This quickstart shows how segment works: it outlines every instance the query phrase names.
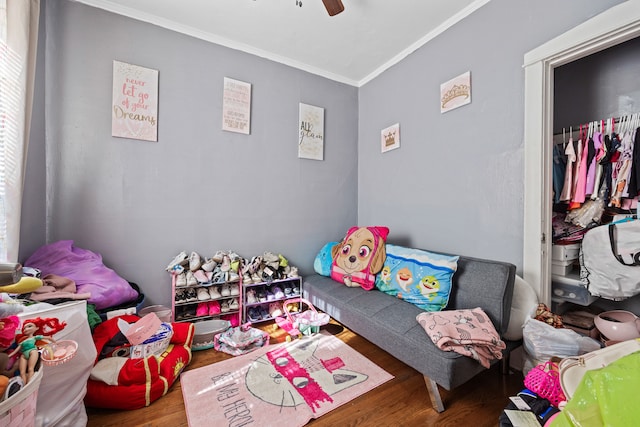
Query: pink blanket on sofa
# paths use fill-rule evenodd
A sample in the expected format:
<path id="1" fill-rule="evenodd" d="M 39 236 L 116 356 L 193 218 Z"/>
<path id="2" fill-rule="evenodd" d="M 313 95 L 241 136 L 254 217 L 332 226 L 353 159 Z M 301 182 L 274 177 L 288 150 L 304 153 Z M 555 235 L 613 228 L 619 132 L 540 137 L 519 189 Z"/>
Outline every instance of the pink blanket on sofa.
<path id="1" fill-rule="evenodd" d="M 488 369 L 492 360 L 498 360 L 502 358 L 502 351 L 506 346 L 495 329 L 491 321 L 481 308 L 460 310 L 451 310 L 436 312 L 422 312 L 416 318 L 437 347 L 445 351 L 454 351 L 477 360 Z"/>

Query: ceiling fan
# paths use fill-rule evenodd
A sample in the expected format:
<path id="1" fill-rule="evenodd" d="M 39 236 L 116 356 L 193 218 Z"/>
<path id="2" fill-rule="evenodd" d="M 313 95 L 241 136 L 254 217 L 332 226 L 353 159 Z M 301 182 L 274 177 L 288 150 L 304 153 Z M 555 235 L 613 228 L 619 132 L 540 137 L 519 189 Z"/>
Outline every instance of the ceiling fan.
<path id="1" fill-rule="evenodd" d="M 327 11 L 330 16 L 336 15 L 344 11 L 344 7 L 341 0 L 322 0 Z M 302 7 L 302 0 L 296 0 L 296 5 Z"/>
<path id="2" fill-rule="evenodd" d="M 332 16 L 336 15 L 344 11 L 344 7 L 341 0 L 323 0 L 324 5 L 329 15 Z"/>

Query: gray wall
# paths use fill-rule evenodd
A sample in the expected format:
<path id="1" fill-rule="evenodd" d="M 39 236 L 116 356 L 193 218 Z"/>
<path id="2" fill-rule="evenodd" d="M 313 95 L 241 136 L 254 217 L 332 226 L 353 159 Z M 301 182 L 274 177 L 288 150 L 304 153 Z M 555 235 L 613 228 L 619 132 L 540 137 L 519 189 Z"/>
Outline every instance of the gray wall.
<path id="1" fill-rule="evenodd" d="M 533 2 L 505 0 L 493 0 L 359 90 L 359 162 L 358 219 L 360 224 L 375 223 L 390 227 L 389 241 L 453 253 L 504 260 L 522 267 L 523 225 L 523 164 L 524 75 L 523 54 L 621 1 L 587 2 L 576 0 L 558 2 L 549 0 Z M 472 103 L 441 115 L 438 104 L 440 84 L 467 71 L 471 71 Z M 400 123 L 401 148 L 380 154 L 380 130 L 396 122 Z"/>
<path id="2" fill-rule="evenodd" d="M 73 238 L 77 245 L 103 254 L 106 264 L 143 288 L 150 303 L 169 303 L 169 279 L 163 268 L 177 252 L 195 250 L 205 255 L 231 248 L 248 257 L 269 250 L 283 253 L 306 274 L 312 271 L 313 257 L 324 242 L 340 238 L 349 225 L 389 225 L 391 242 L 467 255 L 499 259 L 522 265 L 523 189 L 523 54 L 615 4 L 620 0 L 540 2 L 494 0 L 359 89 L 314 76 L 269 61 L 65 0 L 46 2 L 46 162 L 30 151 L 29 167 L 47 171 L 47 192 L 44 196 L 39 173 L 27 190 L 25 203 L 41 204 L 46 196 L 48 241 Z M 160 70 L 159 143 L 110 138 L 111 68 L 114 59 Z M 226 76 L 253 83 L 252 135 L 244 136 L 220 131 L 222 78 Z M 325 161 L 297 160 L 296 143 L 297 111 L 299 101 L 325 107 Z M 440 83 L 471 70 L 473 89 L 471 104 L 442 115 L 438 107 Z M 381 155 L 380 130 L 399 121 L 401 128 L 401 148 Z"/>
<path id="3" fill-rule="evenodd" d="M 127 280 L 138 283 L 151 303 L 170 304 L 170 279 L 164 268 L 178 252 L 194 250 L 207 257 L 219 250 L 231 249 L 248 258 L 268 250 L 284 255 L 305 274 L 311 273 L 316 252 L 329 240 L 336 239 L 357 221 L 357 89 L 270 61 L 70 1 L 46 1 L 46 165 L 35 152 L 28 167 L 47 171 L 47 241 L 73 239 L 76 245 L 102 254 L 105 263 Z M 159 70 L 159 135 L 157 143 L 111 137 L 112 60 L 118 60 Z M 251 136 L 221 131 L 222 92 L 224 76 L 252 83 L 252 109 Z M 297 159 L 298 104 L 302 102 L 325 108 L 325 161 Z M 29 186 L 26 199 L 44 200 L 41 184 Z"/>
<path id="4" fill-rule="evenodd" d="M 561 133 L 564 126 L 568 132 L 571 125 L 575 131 L 580 125 L 591 121 L 623 116 L 627 114 L 640 113 L 640 39 L 639 37 L 560 67 L 554 70 L 554 134 Z"/>

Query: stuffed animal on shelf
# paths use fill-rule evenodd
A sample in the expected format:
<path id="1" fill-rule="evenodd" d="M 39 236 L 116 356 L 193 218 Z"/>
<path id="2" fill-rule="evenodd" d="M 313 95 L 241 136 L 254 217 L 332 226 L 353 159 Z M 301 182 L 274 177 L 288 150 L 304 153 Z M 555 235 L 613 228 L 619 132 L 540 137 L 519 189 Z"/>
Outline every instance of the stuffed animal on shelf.
<path id="1" fill-rule="evenodd" d="M 381 226 L 361 227 L 356 226 L 349 229 L 343 240 L 333 247 L 332 252 L 333 261 L 331 268 L 331 277 L 336 281 L 341 282 L 350 287 L 361 287 L 366 290 L 370 290 L 374 287 L 377 273 L 383 268 L 386 257 L 385 243 L 390 229 Z"/>

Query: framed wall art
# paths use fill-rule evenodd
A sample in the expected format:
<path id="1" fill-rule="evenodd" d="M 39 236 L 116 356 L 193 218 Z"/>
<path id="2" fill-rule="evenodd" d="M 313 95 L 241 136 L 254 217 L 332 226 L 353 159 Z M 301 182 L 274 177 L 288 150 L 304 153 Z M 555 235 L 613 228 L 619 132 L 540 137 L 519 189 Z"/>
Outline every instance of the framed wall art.
<path id="1" fill-rule="evenodd" d="M 440 88 L 440 110 L 442 114 L 467 104 L 471 103 L 471 82 L 470 71 L 469 71 L 442 84 Z"/>
<path id="2" fill-rule="evenodd" d="M 391 150 L 396 149 L 400 147 L 400 127 L 399 122 L 395 124 L 386 128 L 381 131 L 381 152 L 384 153 Z"/>
<path id="3" fill-rule="evenodd" d="M 226 131 L 235 132 L 245 134 L 250 134 L 251 97 L 251 84 L 225 77 L 224 80 L 223 103 L 223 114 L 222 129 Z"/>
<path id="4" fill-rule="evenodd" d="M 301 158 L 316 160 L 323 160 L 324 142 L 324 108 L 300 103 L 299 106 L 299 128 L 298 151 L 298 157 Z"/>
<path id="5" fill-rule="evenodd" d="M 158 118 L 158 71 L 152 69 L 113 60 L 112 121 L 112 136 L 117 137 L 157 142 Z"/>

